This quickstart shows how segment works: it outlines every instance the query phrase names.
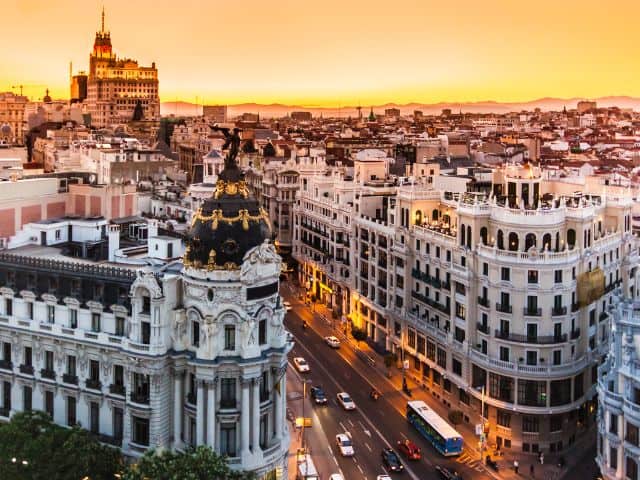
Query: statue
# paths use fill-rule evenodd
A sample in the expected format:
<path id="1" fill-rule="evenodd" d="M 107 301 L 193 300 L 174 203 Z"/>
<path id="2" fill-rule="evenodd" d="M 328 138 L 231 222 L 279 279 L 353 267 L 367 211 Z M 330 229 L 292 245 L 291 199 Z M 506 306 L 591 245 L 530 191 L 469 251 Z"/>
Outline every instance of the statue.
<path id="1" fill-rule="evenodd" d="M 224 150 L 228 149 L 228 152 L 225 158 L 225 170 L 232 170 L 237 168 L 236 159 L 239 152 L 240 144 L 241 140 L 239 134 L 241 130 L 238 128 L 233 128 L 233 134 L 230 133 L 231 129 L 226 127 L 220 127 L 216 125 L 209 127 L 214 131 L 219 131 L 223 133 L 226 140 L 222 148 Z"/>

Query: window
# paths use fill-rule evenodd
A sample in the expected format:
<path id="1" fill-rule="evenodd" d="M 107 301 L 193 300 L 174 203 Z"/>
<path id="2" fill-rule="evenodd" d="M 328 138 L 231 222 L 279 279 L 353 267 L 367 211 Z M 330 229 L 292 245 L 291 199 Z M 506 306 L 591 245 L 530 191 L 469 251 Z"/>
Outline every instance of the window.
<path id="1" fill-rule="evenodd" d="M 484 262 L 483 264 L 482 271 L 484 276 L 488 276 L 489 271 L 488 267 L 488 263 Z"/>
<path id="2" fill-rule="evenodd" d="M 489 372 L 489 395 L 493 398 L 512 403 L 514 394 L 513 384 L 514 384 L 513 378 Z"/>
<path id="3" fill-rule="evenodd" d="M 90 380 L 95 382 L 99 382 L 100 378 L 99 360 L 92 360 L 94 359 L 90 360 L 89 373 L 89 378 Z"/>
<path id="4" fill-rule="evenodd" d="M 46 391 L 45 394 L 45 410 L 48 415 L 53 419 L 54 415 L 54 393 L 51 391 Z"/>
<path id="5" fill-rule="evenodd" d="M 528 433 L 539 433 L 539 417 L 535 416 L 524 415 L 522 418 L 522 431 Z"/>
<path id="6" fill-rule="evenodd" d="M 226 324 L 224 334 L 225 332 L 225 350 L 235 350 L 235 327 L 231 325 L 227 325 Z"/>
<path id="7" fill-rule="evenodd" d="M 134 443 L 138 445 L 145 446 L 149 446 L 149 420 L 145 418 L 141 418 L 134 416 L 132 418 L 133 427 L 132 438 Z"/>
<path id="8" fill-rule="evenodd" d="M 618 416 L 614 414 L 610 414 L 609 433 L 616 434 L 617 436 L 618 430 Z"/>
<path id="9" fill-rule="evenodd" d="M 564 379 L 566 380 L 550 381 L 550 392 L 551 396 L 550 401 L 550 406 L 558 406 L 567 404 L 571 402 L 571 379 Z"/>
<path id="10" fill-rule="evenodd" d="M 72 355 L 68 355 L 67 358 L 67 375 L 72 376 L 76 376 L 76 357 Z"/>
<path id="11" fill-rule="evenodd" d="M 196 347 L 196 348 L 200 346 L 200 326 L 198 321 L 192 321 L 192 346 Z"/>
<path id="12" fill-rule="evenodd" d="M 33 302 L 28 302 L 27 304 L 26 302 L 27 310 L 27 318 L 31 320 L 33 320 L 33 310 L 34 312 Z"/>
<path id="13" fill-rule="evenodd" d="M 67 425 L 72 426 L 77 423 L 76 418 L 76 401 L 75 397 L 67 396 Z"/>
<path id="14" fill-rule="evenodd" d="M 453 357 L 452 364 L 452 369 L 453 373 L 459 376 L 462 376 L 462 365 L 460 361 L 454 358 Z"/>
<path id="15" fill-rule="evenodd" d="M 32 388 L 29 386 L 24 386 L 23 389 L 23 409 L 28 412 L 32 410 Z"/>
<path id="16" fill-rule="evenodd" d="M 236 423 L 222 423 L 220 426 L 220 455 L 223 456 L 236 457 Z"/>
<path id="17" fill-rule="evenodd" d="M 95 332 L 100 332 L 101 330 L 101 315 L 98 313 L 92 313 L 92 331 Z"/>
<path id="18" fill-rule="evenodd" d="M 150 336 L 151 332 L 150 328 L 150 322 L 142 321 L 141 324 L 141 338 L 142 344 L 148 345 L 150 342 Z"/>
<path id="19" fill-rule="evenodd" d="M 537 284 L 538 282 L 538 271 L 536 270 L 528 270 L 528 283 L 531 284 Z"/>
<path id="20" fill-rule="evenodd" d="M 560 350 L 554 350 L 553 353 L 553 365 L 561 365 L 562 361 L 562 351 Z"/>
<path id="21" fill-rule="evenodd" d="M 5 312 L 6 316 L 12 316 L 13 299 L 12 298 L 8 298 L 6 299 L 5 300 Z"/>
<path id="22" fill-rule="evenodd" d="M 465 391 L 461 389 L 459 389 L 459 396 L 460 402 L 466 405 L 469 405 L 470 403 L 470 398 L 469 394 Z"/>
<path id="23" fill-rule="evenodd" d="M 24 355 L 23 364 L 26 366 L 33 366 L 32 361 L 32 347 L 25 347 L 24 350 Z"/>
<path id="24" fill-rule="evenodd" d="M 610 447 L 609 458 L 609 464 L 611 469 L 616 470 L 617 468 L 617 460 L 618 452 L 617 448 L 613 447 Z"/>
<path id="25" fill-rule="evenodd" d="M 260 419 L 259 432 L 259 443 L 261 448 L 264 449 L 267 447 L 269 437 L 268 424 L 268 419 L 269 415 L 265 413 L 265 414 L 261 415 Z"/>
<path id="26" fill-rule="evenodd" d="M 72 308 L 70 311 L 70 323 L 69 327 L 74 329 L 77 328 L 77 323 L 78 325 L 77 318 L 78 311 Z"/>
<path id="27" fill-rule="evenodd" d="M 446 350 L 438 348 L 437 353 L 437 364 L 441 367 L 446 369 L 446 361 L 447 357 Z"/>
<path id="28" fill-rule="evenodd" d="M 526 364 L 529 365 L 537 365 L 537 351 L 526 351 Z"/>
<path id="29" fill-rule="evenodd" d="M 259 326 L 258 339 L 259 345 L 263 345 L 267 343 L 267 320 L 262 318 L 259 322 L 258 328 Z"/>
<path id="30" fill-rule="evenodd" d="M 554 282 L 557 283 L 562 283 L 562 270 L 555 270 L 554 275 Z"/>
<path id="31" fill-rule="evenodd" d="M 505 281 L 509 281 L 510 279 L 510 269 L 507 267 L 502 267 L 501 270 L 501 280 Z"/>
<path id="32" fill-rule="evenodd" d="M 236 378 L 221 378 L 221 398 L 220 403 L 222 408 L 236 408 Z"/>
<path id="33" fill-rule="evenodd" d="M 140 313 L 146 314 L 150 314 L 150 297 L 146 295 L 142 297 L 142 310 Z"/>
<path id="34" fill-rule="evenodd" d="M 546 381 L 541 381 L 527 380 L 519 379 L 518 384 L 518 403 L 522 405 L 543 407 L 546 406 L 547 397 L 546 392 Z"/>
<path id="35" fill-rule="evenodd" d="M 502 410 L 498 410 L 497 415 L 497 424 L 503 427 L 510 428 L 510 426 L 511 416 L 509 412 Z"/>
<path id="36" fill-rule="evenodd" d="M 416 333 L 414 329 L 409 328 L 407 331 L 407 344 L 409 348 L 415 349 L 416 347 Z"/>
<path id="37" fill-rule="evenodd" d="M 100 410 L 99 403 L 95 402 L 90 402 L 90 431 L 95 434 L 99 434 L 99 420 Z"/>
<path id="38" fill-rule="evenodd" d="M 6 363 L 11 362 L 12 358 L 12 352 L 11 343 L 5 342 L 2 344 L 3 350 L 3 359 Z"/>
<path id="39" fill-rule="evenodd" d="M 48 323 L 52 324 L 55 323 L 55 306 L 53 305 L 47 305 L 47 319 Z"/>
<path id="40" fill-rule="evenodd" d="M 123 386 L 124 384 L 124 367 L 121 365 L 114 365 L 114 372 L 113 381 L 114 385 Z"/>
<path id="41" fill-rule="evenodd" d="M 551 415 L 550 418 L 550 432 L 555 432 L 562 431 L 563 427 L 563 415 L 559 414 L 561 415 Z"/>
<path id="42" fill-rule="evenodd" d="M 626 478 L 632 480 L 636 480 L 639 478 L 638 473 L 638 464 L 632 456 L 626 456 Z"/>
<path id="43" fill-rule="evenodd" d="M 45 351 L 45 370 L 49 371 L 53 371 L 54 370 L 54 366 L 53 351 Z"/>
<path id="44" fill-rule="evenodd" d="M 431 360 L 431 361 L 435 361 L 436 351 L 436 347 L 435 343 L 428 341 L 427 342 L 427 358 Z"/>
<path id="45" fill-rule="evenodd" d="M 115 335 L 120 336 L 124 336 L 125 334 L 125 318 L 117 316 L 116 315 L 115 322 Z"/>
<path id="46" fill-rule="evenodd" d="M 627 422 L 626 427 L 626 433 L 625 440 L 635 446 L 640 446 L 640 442 L 639 427 Z"/>
<path id="47" fill-rule="evenodd" d="M 500 349 L 500 360 L 504 362 L 509 362 L 510 351 L 508 347 L 505 347 L 501 346 Z"/>

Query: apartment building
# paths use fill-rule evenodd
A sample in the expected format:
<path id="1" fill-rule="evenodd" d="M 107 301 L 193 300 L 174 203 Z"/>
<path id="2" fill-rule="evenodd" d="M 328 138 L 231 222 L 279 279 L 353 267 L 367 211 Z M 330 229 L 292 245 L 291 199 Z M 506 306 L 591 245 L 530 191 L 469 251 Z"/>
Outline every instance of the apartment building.
<path id="1" fill-rule="evenodd" d="M 636 297 L 638 249 L 631 231 L 631 198 L 574 193 L 574 185 L 542 181 L 541 170 L 528 164 L 494 169 L 490 192 L 465 192 L 464 183 L 442 182 L 436 169 L 433 178 L 418 178 L 409 186 L 386 176 L 378 163 L 359 162 L 354 158 L 354 177 L 328 173 L 323 191 L 321 179 L 301 177 L 301 192 L 295 215 L 294 255 L 301 263 L 301 280 L 310 282 L 316 296 L 332 305 L 341 302 L 354 327 L 363 329 L 376 349 L 397 352 L 410 360 L 411 373 L 443 403 L 462 410 L 469 421 L 478 421 L 483 398 L 490 442 L 504 448 L 533 453 L 562 451 L 594 422 L 596 370 L 607 350 L 610 336 L 607 311 L 616 296 Z M 350 245 L 351 257 L 348 267 L 338 261 L 337 226 L 345 215 L 349 220 L 340 239 Z M 433 185 L 458 186 L 460 191 L 442 191 Z M 334 299 L 335 292 L 347 292 L 342 299 Z M 305 180 L 313 190 L 304 190 Z M 343 198 L 340 189 L 350 194 Z"/>
<path id="2" fill-rule="evenodd" d="M 640 480 L 640 318 L 640 304 L 636 301 L 626 300 L 617 304 L 611 310 L 612 323 L 611 346 L 606 362 L 600 367 L 597 391 L 599 400 L 598 419 L 597 462 L 600 468 L 602 477 L 608 480 L 619 479 Z"/>

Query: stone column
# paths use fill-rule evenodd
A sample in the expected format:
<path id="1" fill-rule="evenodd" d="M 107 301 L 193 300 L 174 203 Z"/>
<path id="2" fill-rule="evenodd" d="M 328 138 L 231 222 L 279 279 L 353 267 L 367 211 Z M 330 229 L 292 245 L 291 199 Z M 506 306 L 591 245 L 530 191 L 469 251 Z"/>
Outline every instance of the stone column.
<path id="1" fill-rule="evenodd" d="M 196 442 L 198 446 L 203 445 L 204 443 L 205 421 L 206 418 L 204 409 L 205 405 L 204 398 L 204 382 L 201 380 L 197 380 L 197 405 L 196 428 Z"/>
<path id="2" fill-rule="evenodd" d="M 242 378 L 241 381 L 242 386 L 241 399 L 241 455 L 243 459 L 250 454 L 249 445 L 250 444 L 249 431 L 251 414 L 250 409 L 250 400 L 249 396 L 250 392 L 249 388 L 251 380 Z"/>
<path id="3" fill-rule="evenodd" d="M 257 453 L 260 448 L 259 442 L 260 424 L 260 385 L 262 379 L 259 377 L 253 379 L 252 388 L 252 414 L 251 419 L 252 433 L 251 444 L 253 453 Z"/>
<path id="4" fill-rule="evenodd" d="M 174 444 L 176 448 L 181 444 L 182 436 L 182 428 L 183 406 L 184 401 L 183 386 L 184 375 L 183 372 L 175 372 L 174 375 Z"/>
<path id="5" fill-rule="evenodd" d="M 213 381 L 208 384 L 208 411 L 207 418 L 208 416 L 207 427 L 207 444 L 213 449 L 215 449 L 216 421 L 216 411 L 217 397 L 216 399 L 217 391 L 216 387 L 217 385 L 217 377 Z"/>

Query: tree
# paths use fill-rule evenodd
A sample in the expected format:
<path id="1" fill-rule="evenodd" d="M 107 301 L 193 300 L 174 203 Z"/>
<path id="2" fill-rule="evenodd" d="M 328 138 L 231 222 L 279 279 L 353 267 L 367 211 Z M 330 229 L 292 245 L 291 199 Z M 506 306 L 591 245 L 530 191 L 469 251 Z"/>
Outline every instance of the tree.
<path id="1" fill-rule="evenodd" d="M 119 450 L 101 444 L 87 432 L 77 427 L 69 429 L 54 424 L 45 412 L 33 412 L 21 412 L 14 415 L 9 423 L 0 425 L 0 478 L 20 480 L 75 480 L 86 477 L 96 480 L 112 480 L 122 467 L 122 458 Z"/>
<path id="2" fill-rule="evenodd" d="M 253 474 L 245 472 L 234 471 L 228 465 L 226 457 L 220 456 L 207 446 L 201 446 L 194 449 L 190 449 L 184 452 L 177 452 L 165 450 L 149 450 L 141 457 L 137 463 L 127 468 L 122 476 L 122 480 L 224 480 L 251 480 L 255 478 Z"/>

